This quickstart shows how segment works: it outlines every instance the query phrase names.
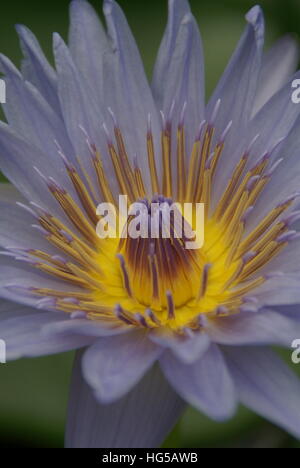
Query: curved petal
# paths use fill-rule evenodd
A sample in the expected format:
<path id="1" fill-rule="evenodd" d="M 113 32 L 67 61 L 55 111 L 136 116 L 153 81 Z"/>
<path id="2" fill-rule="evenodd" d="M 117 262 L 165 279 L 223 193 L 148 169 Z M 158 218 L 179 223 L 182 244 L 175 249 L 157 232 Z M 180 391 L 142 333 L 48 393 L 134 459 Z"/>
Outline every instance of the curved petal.
<path id="1" fill-rule="evenodd" d="M 77 319 L 68 319 L 60 322 L 48 324 L 43 328 L 43 332 L 47 335 L 66 334 L 74 333 L 91 336 L 98 337 L 103 337 L 117 335 L 125 333 L 129 333 L 132 329 L 126 325 L 123 326 L 118 323 L 113 322 L 115 321 L 104 320 L 99 323 L 97 321 L 93 321 L 86 319 Z"/>
<path id="2" fill-rule="evenodd" d="M 103 100 L 103 55 L 108 52 L 108 43 L 106 34 L 97 14 L 89 2 L 82 0 L 73 0 L 70 5 L 70 18 L 69 45 L 70 51 L 74 61 L 78 68 L 85 77 L 100 105 Z"/>
<path id="3" fill-rule="evenodd" d="M 216 345 L 212 344 L 207 352 L 196 362 L 190 365 L 183 364 L 173 357 L 171 353 L 164 354 L 160 360 L 163 371 L 166 377 L 182 398 L 198 409 L 206 414 L 211 418 L 218 421 L 224 420 L 230 418 L 234 413 L 236 406 L 236 399 L 234 386 L 226 364 L 221 352 Z"/>
<path id="4" fill-rule="evenodd" d="M 259 119 L 260 126 L 264 128 L 263 135 L 260 144 L 271 139 L 274 145 L 277 138 L 286 137 L 274 152 L 271 158 L 274 160 L 282 158 L 280 165 L 272 175 L 271 179 L 264 189 L 263 196 L 258 199 L 255 208 L 248 218 L 248 228 L 251 229 L 254 223 L 258 223 L 268 214 L 271 209 L 275 208 L 278 204 L 283 203 L 293 195 L 299 192 L 300 170 L 299 148 L 300 140 L 300 107 L 291 101 L 291 88 L 290 83 L 280 92 L 281 96 L 276 95 L 271 100 L 257 115 L 254 119 Z M 269 125 L 271 113 L 276 118 L 277 122 L 273 121 L 273 125 Z M 295 75 L 300 77 L 300 71 Z"/>
<path id="5" fill-rule="evenodd" d="M 272 307 L 273 310 L 287 318 L 289 318 L 294 323 L 296 327 L 298 327 L 300 323 L 300 300 L 298 304 L 290 305 L 286 305 L 282 306 L 282 305 Z"/>
<path id="6" fill-rule="evenodd" d="M 224 348 L 225 355 L 241 401 L 246 406 L 282 427 L 296 437 L 300 439 L 300 381 L 296 376 L 278 356 L 270 350 L 262 348 Z"/>
<path id="7" fill-rule="evenodd" d="M 261 64 L 262 51 L 264 39 L 264 21 L 262 12 L 259 6 L 255 6 L 250 10 L 246 16 L 248 24 L 241 39 L 207 106 L 206 117 L 208 121 L 214 120 L 213 124 L 216 130 L 215 134 L 218 139 L 232 119 L 232 125 L 229 133 L 226 139 L 226 143 L 222 155 L 222 160 L 225 164 L 220 164 L 216 172 L 215 185 L 214 201 L 218 200 L 221 195 L 234 168 L 241 156 L 239 152 L 235 155 L 237 142 L 242 141 L 247 137 L 247 132 L 246 127 L 249 121 L 252 111 L 254 99 L 257 87 L 259 72 Z M 218 100 L 221 100 L 217 115 L 213 116 Z"/>
<path id="8" fill-rule="evenodd" d="M 52 214 L 61 217 L 62 212 L 59 205 L 50 192 L 44 179 L 37 174 L 34 167 L 43 172 L 46 168 L 46 175 L 53 178 L 67 190 L 72 193 L 74 190 L 68 177 L 61 158 L 56 154 L 50 158 L 45 152 L 32 144 L 3 122 L 0 122 L 0 169 L 4 174 L 23 195 L 27 200 L 39 203 L 42 207 L 50 209 Z"/>
<path id="9" fill-rule="evenodd" d="M 69 137 L 84 168 L 89 176 L 95 187 L 98 187 L 97 179 L 95 173 L 89 146 L 87 143 L 87 134 L 91 144 L 95 144 L 103 157 L 103 164 L 108 173 L 113 175 L 109 156 L 107 150 L 104 132 L 101 128 L 105 120 L 104 115 L 105 110 L 103 105 L 99 106 L 93 97 L 93 91 L 90 87 L 89 83 L 84 79 L 84 75 L 79 71 L 75 64 L 68 48 L 60 36 L 55 33 L 53 37 L 53 47 L 58 79 L 58 92 L 63 115 Z M 114 177 L 111 177 L 110 182 L 114 182 Z"/>
<path id="10" fill-rule="evenodd" d="M 75 162 L 74 157 L 74 150 L 68 138 L 63 120 L 52 108 L 49 104 L 36 88 L 30 83 L 24 80 L 21 74 L 7 57 L 0 55 L 0 67 L 5 76 L 7 95 L 7 101 L 3 108 L 7 120 L 12 127 L 22 136 L 44 152 L 60 166 L 63 167 L 63 162 L 58 153 L 57 142 L 65 155 Z"/>
<path id="11" fill-rule="evenodd" d="M 170 333 L 166 330 L 153 330 L 149 335 L 150 339 L 161 346 L 167 348 L 169 348 L 176 357 L 183 362 L 187 364 L 190 364 L 198 360 L 207 350 L 210 344 L 210 341 L 207 335 L 203 333 L 199 333 L 190 331 L 190 334 L 187 336 L 175 335 L 174 333 Z"/>
<path id="12" fill-rule="evenodd" d="M 283 274 L 300 276 L 299 254 L 300 256 L 300 240 L 297 235 L 294 239 L 292 238 L 287 240 L 283 249 L 273 258 L 260 270 L 263 275 L 271 275 L 275 272 L 280 272 Z"/>
<path id="13" fill-rule="evenodd" d="M 0 268 L 0 297 L 20 303 L 36 307 L 40 304 L 41 297 L 35 295 L 33 289 L 36 288 L 45 288 L 65 292 L 77 292 L 82 290 L 66 282 L 62 281 L 42 272 L 23 261 L 16 260 L 5 256 L 1 259 Z"/>
<path id="14" fill-rule="evenodd" d="M 18 317 L 22 315 L 32 315 L 33 311 L 34 310 L 38 312 L 37 310 L 26 306 L 17 304 L 14 302 L 1 299 L 0 302 L 0 321 L 3 321 L 7 319 L 10 319 Z"/>
<path id="15" fill-rule="evenodd" d="M 71 385 L 65 443 L 67 448 L 152 448 L 160 446 L 169 432 L 177 421 L 184 407 L 184 403 L 165 380 L 158 366 L 154 366 L 130 393 L 115 403 L 107 405 L 99 404 L 95 399 L 93 393 L 83 378 L 81 372 L 81 352 L 77 352 Z"/>
<path id="16" fill-rule="evenodd" d="M 0 246 L 8 249 L 13 248 L 22 250 L 23 249 L 38 249 L 53 255 L 58 254 L 58 250 L 50 244 L 40 232 L 32 227 L 37 223 L 36 216 L 15 203 L 18 202 L 23 202 L 23 198 L 15 189 L 5 190 L 6 194 L 3 193 L 2 186 L 4 184 L 0 184 L 0 211 L 1 215 L 0 220 Z M 4 197 L 8 200 L 10 197 L 10 201 L 2 201 Z M 14 187 L 9 184 L 5 184 L 10 187 Z"/>
<path id="17" fill-rule="evenodd" d="M 83 374 L 87 381 L 93 389 L 96 397 L 100 402 L 107 403 L 113 402 L 124 395 L 132 389 L 156 360 L 161 352 L 160 348 L 150 341 L 144 332 L 134 331 L 133 333 L 104 338 L 100 338 L 91 348 L 89 348 L 83 357 Z"/>
<path id="18" fill-rule="evenodd" d="M 295 328 L 295 324 L 289 319 L 280 314 L 270 310 L 264 310 L 259 312 L 245 312 L 230 316 L 209 320 L 207 326 L 206 331 L 209 335 L 212 341 L 222 344 L 234 346 L 267 344 L 278 345 L 289 347 L 297 332 Z M 300 326 L 299 329 L 299 337 L 300 335 Z"/>
<path id="19" fill-rule="evenodd" d="M 229 160 L 225 152 L 221 155 L 224 160 L 224 164 L 220 163 L 220 174 L 226 184 L 234 168 L 244 154 L 251 148 L 247 163 L 246 170 L 252 169 L 262 157 L 268 154 L 269 160 L 265 174 L 271 168 L 276 160 L 283 158 L 280 164 L 272 175 L 269 182 L 264 189 L 263 196 L 259 197 L 252 212 L 247 219 L 246 233 L 250 232 L 263 218 L 272 209 L 278 204 L 282 203 L 299 189 L 299 163 L 297 150 L 299 143 L 300 110 L 298 105 L 294 104 L 291 99 L 291 82 L 300 77 L 300 71 L 293 75 L 285 84 L 257 113 L 247 125 L 247 131 L 240 136 L 234 137 L 235 145 Z M 216 189 L 215 196 L 216 200 L 222 194 L 224 186 L 217 187 L 219 179 L 215 180 Z M 226 138 L 225 150 L 228 142 Z"/>
<path id="20" fill-rule="evenodd" d="M 160 129 L 158 112 L 146 77 L 142 61 L 136 44 L 122 10 L 114 0 L 105 0 L 103 9 L 106 20 L 110 51 L 105 57 L 104 65 L 105 103 L 107 107 L 111 108 L 116 119 L 116 123 L 120 128 L 124 136 L 129 159 L 134 163 L 135 157 L 145 180 L 146 189 L 150 189 L 150 178 L 147 155 L 147 144 L 148 118 L 151 117 L 151 128 L 154 138 L 155 153 L 158 157 L 160 150 Z M 159 171 L 160 158 L 156 157 Z M 109 126 L 113 131 L 114 124 Z"/>
<path id="21" fill-rule="evenodd" d="M 290 76 L 292 76 L 296 70 L 299 62 L 299 45 L 297 40 L 290 36 L 284 36 L 277 41 L 267 52 L 263 57 L 262 66 L 259 79 L 259 83 L 254 105 L 253 115 L 257 113 L 262 106 L 286 83 Z"/>
<path id="22" fill-rule="evenodd" d="M 165 116 L 167 116 L 174 102 L 173 116 L 172 121 L 178 126 L 183 107 L 186 104 L 185 113 L 185 126 L 187 133 L 187 154 L 191 149 L 191 143 L 195 138 L 201 122 L 204 118 L 204 65 L 202 43 L 197 24 L 191 13 L 187 0 L 169 0 L 169 17 L 168 22 L 160 48 L 155 66 L 152 85 L 153 93 L 159 109 L 163 111 Z"/>
<path id="23" fill-rule="evenodd" d="M 72 334 L 45 336 L 42 332 L 42 327 L 47 324 L 58 322 L 65 319 L 65 313 L 49 312 L 43 312 L 20 305 L 11 303 L 5 301 L 1 304 L 1 308 L 5 311 L 7 306 L 8 311 L 3 313 L 3 320 L 0 312 L 0 338 L 6 342 L 6 352 L 8 361 L 26 357 L 33 357 L 59 353 L 82 347 L 92 343 L 94 339 L 87 336 L 76 334 Z"/>
<path id="24" fill-rule="evenodd" d="M 22 73 L 26 80 L 27 80 L 34 84 L 47 101 L 58 114 L 61 114 L 57 91 L 57 80 L 55 71 L 49 63 L 40 47 L 39 43 L 33 33 L 26 27 L 22 25 L 17 25 L 16 27 L 20 40 L 20 42 L 24 57 L 22 64 Z"/>
<path id="25" fill-rule="evenodd" d="M 260 68 L 262 55 L 262 49 L 264 41 L 264 20 L 262 11 L 259 6 L 255 6 L 246 14 L 246 19 L 248 23 L 242 37 L 213 94 L 208 104 L 207 111 L 208 119 L 212 114 L 216 103 L 220 98 L 222 103 L 216 119 L 216 124 L 222 131 L 228 123 L 228 114 L 233 115 L 235 125 L 245 124 L 249 119 L 252 111 L 253 101 L 257 87 L 258 76 Z"/>
<path id="26" fill-rule="evenodd" d="M 259 136 L 252 148 L 252 150 L 256 157 L 251 159 L 251 164 L 254 165 L 257 159 L 262 156 L 264 152 L 271 149 L 280 139 L 287 136 L 295 123 L 299 115 L 299 111 L 298 106 L 293 103 L 291 98 L 292 90 L 292 82 L 300 77 L 300 71 L 294 74 L 289 76 L 283 86 L 273 95 L 251 120 L 248 130 L 248 145 L 255 135 L 259 134 Z"/>
<path id="27" fill-rule="evenodd" d="M 259 305 L 263 306 L 267 306 L 295 304 L 300 304 L 300 275 L 277 274 L 279 275 L 271 278 L 263 284 L 256 289 L 254 294 L 257 300 Z"/>

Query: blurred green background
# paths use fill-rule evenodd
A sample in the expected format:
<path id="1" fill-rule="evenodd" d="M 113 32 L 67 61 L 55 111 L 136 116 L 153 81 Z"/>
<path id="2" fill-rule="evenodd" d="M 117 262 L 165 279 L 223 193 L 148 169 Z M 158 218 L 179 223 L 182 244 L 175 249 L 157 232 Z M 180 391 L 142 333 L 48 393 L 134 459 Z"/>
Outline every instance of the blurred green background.
<path id="1" fill-rule="evenodd" d="M 69 382 L 72 363 L 72 353 L 49 357 L 15 362 L 0 366 L 0 447 L 63 447 L 63 435 Z M 300 443 L 296 441 L 284 432 L 242 407 L 233 421 L 223 424 L 213 423 L 192 409 L 188 409 L 184 416 L 166 442 L 165 447 L 274 447 L 300 447 Z M 206 63 L 206 84 L 208 94 L 212 91 L 244 27 L 244 15 L 254 3 L 250 0 L 191 0 L 191 6 L 200 26 L 204 43 Z M 54 0 L 42 1 L 34 0 L 18 1 L 1 1 L 0 28 L 0 51 L 11 58 L 18 66 L 21 58 L 17 37 L 14 30 L 14 24 L 22 23 L 31 28 L 40 40 L 42 46 L 51 60 L 51 33 L 56 31 L 67 37 L 69 0 Z M 167 0 L 119 0 L 120 4 L 124 9 L 139 45 L 148 75 L 150 76 L 156 53 L 164 28 L 167 16 Z M 265 12 L 267 31 L 267 45 L 280 36 L 288 32 L 300 34 L 300 0 L 261 0 L 260 4 Z M 101 0 L 90 2 L 101 12 Z M 300 374 L 300 366 L 294 366 Z M 290 358 L 286 352 L 286 359 Z"/>

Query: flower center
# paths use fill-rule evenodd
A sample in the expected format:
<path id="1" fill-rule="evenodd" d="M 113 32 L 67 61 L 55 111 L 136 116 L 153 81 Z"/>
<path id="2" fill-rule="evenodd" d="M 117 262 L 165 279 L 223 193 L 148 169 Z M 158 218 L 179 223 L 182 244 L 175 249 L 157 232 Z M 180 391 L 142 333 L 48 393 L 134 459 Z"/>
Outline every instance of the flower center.
<path id="1" fill-rule="evenodd" d="M 249 149 L 242 154 L 221 197 L 212 209 L 211 198 L 214 193 L 215 176 L 225 143 L 228 126 L 218 141 L 214 142 L 214 129 L 212 124 L 202 123 L 190 154 L 186 154 L 184 123 L 181 122 L 174 138 L 171 122 L 166 122 L 161 135 L 162 179 L 158 176 L 156 155 L 150 126 L 146 137 L 151 188 L 146 190 L 143 176 L 136 159 L 132 161 L 127 153 L 123 136 L 115 121 L 114 137 L 107 135 L 107 146 L 120 194 L 127 195 L 130 204 L 137 200 L 144 200 L 145 216 L 148 222 L 146 235 L 116 239 L 100 239 L 95 232 L 99 217 L 96 213 L 99 201 L 107 201 L 117 206 L 113 184 L 107 179 L 102 157 L 94 144 L 86 136 L 91 155 L 91 168 L 94 172 L 93 180 L 79 162 L 75 168 L 59 150 L 80 204 L 52 178 L 47 178 L 37 171 L 60 206 L 67 224 L 33 203 L 29 209 L 37 218 L 39 231 L 61 254 L 53 255 L 34 249 L 24 252 L 13 250 L 9 252 L 65 284 L 63 288 L 30 288 L 29 293 L 41 299 L 39 306 L 64 311 L 72 315 L 82 314 L 92 320 L 149 328 L 167 326 L 177 330 L 201 327 L 204 314 L 213 317 L 236 313 L 253 298 L 254 291 L 268 279 L 264 271 L 266 264 L 284 248 L 296 235 L 288 228 L 293 215 L 284 218 L 283 214 L 294 202 L 296 194 L 274 208 L 249 231 L 247 227 L 248 217 L 280 161 L 270 164 L 272 153 L 267 153 L 252 163 Z M 205 242 L 201 249 L 191 250 L 186 248 L 187 232 L 191 233 L 191 227 L 183 214 L 171 215 L 166 237 L 162 216 L 166 208 L 172 204 L 171 199 L 181 203 L 205 204 Z M 149 236 L 149 228 L 154 217 L 147 200 L 156 201 L 158 206 L 158 236 Z M 174 181 L 172 161 L 176 161 L 177 181 Z M 126 222 L 126 228 L 134 218 L 130 215 Z M 189 230 L 183 229 L 178 236 L 179 228 L 188 226 Z M 171 146 L 177 139 L 176 152 Z"/>
<path id="2" fill-rule="evenodd" d="M 199 286 L 199 278 L 204 265 L 201 250 L 187 248 L 188 242 L 196 239 L 191 227 L 184 218 L 178 208 L 171 200 L 162 196 L 153 198 L 151 204 L 144 200 L 145 211 L 139 214 L 138 224 L 144 224 L 144 231 L 137 236 L 128 236 L 120 241 L 119 247 L 123 268 L 127 267 L 128 282 L 132 285 L 132 295 L 142 304 L 155 310 L 169 309 L 170 317 L 174 314 L 174 307 L 180 307 L 195 297 L 195 284 Z M 130 215 L 124 229 L 128 230 L 129 224 L 137 218 Z"/>

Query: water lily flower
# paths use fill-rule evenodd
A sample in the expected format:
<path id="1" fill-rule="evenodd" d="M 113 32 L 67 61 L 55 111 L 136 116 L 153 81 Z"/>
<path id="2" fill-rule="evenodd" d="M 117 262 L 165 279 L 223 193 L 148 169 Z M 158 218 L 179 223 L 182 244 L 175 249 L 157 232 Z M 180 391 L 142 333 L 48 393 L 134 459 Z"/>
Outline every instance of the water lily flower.
<path id="1" fill-rule="evenodd" d="M 291 101 L 292 83 L 297 77 L 298 48 L 293 39 L 285 37 L 264 53 L 264 21 L 261 9 L 257 5 L 247 13 L 245 30 L 212 96 L 205 105 L 202 45 L 197 25 L 186 0 L 169 0 L 169 19 L 156 61 L 151 88 L 147 81 L 138 50 L 121 9 L 114 0 L 104 0 L 105 31 L 92 7 L 84 0 L 71 1 L 71 22 L 68 46 L 58 34 L 54 34 L 55 69 L 48 63 L 34 35 L 25 26 L 17 26 L 24 58 L 20 72 L 7 57 L 1 56 L 0 67 L 7 85 L 7 102 L 3 107 L 8 123 L 0 123 L 0 168 L 10 183 L 0 184 L 0 243 L 2 247 L 0 289 L 0 338 L 6 342 L 8 360 L 77 350 L 72 379 L 66 435 L 66 447 L 158 447 L 177 421 L 187 402 L 218 422 L 231 418 L 240 402 L 300 438 L 300 381 L 271 347 L 290 347 L 293 340 L 300 337 L 300 266 L 300 236 L 297 230 L 300 177 L 300 107 Z M 205 242 L 200 250 L 187 250 L 172 228 L 168 239 L 101 239 L 96 235 L 97 207 L 102 201 L 117 204 L 119 194 L 126 194 L 130 202 L 172 201 L 205 203 Z"/>

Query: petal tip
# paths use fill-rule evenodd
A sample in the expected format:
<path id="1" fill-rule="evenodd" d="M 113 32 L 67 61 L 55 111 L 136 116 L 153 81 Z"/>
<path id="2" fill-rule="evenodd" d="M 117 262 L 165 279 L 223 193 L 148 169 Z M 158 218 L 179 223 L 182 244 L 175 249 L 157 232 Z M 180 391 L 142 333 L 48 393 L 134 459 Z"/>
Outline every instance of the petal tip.
<path id="1" fill-rule="evenodd" d="M 64 42 L 62 38 L 59 33 L 55 32 L 54 31 L 52 38 L 53 36 L 53 48 L 56 50 L 62 46 L 63 46 Z"/>
<path id="2" fill-rule="evenodd" d="M 113 10 L 114 4 L 113 0 L 104 0 L 103 5 L 103 11 L 105 15 L 111 15 Z"/>
<path id="3" fill-rule="evenodd" d="M 249 25 L 252 26 L 257 44 L 262 47 L 264 40 L 264 16 L 262 8 L 258 5 L 256 5 L 249 10 L 245 17 Z"/>
<path id="4" fill-rule="evenodd" d="M 260 24 L 261 24 L 264 18 L 263 12 L 262 8 L 258 5 L 255 5 L 248 11 L 245 17 L 248 23 L 255 27 Z"/>

